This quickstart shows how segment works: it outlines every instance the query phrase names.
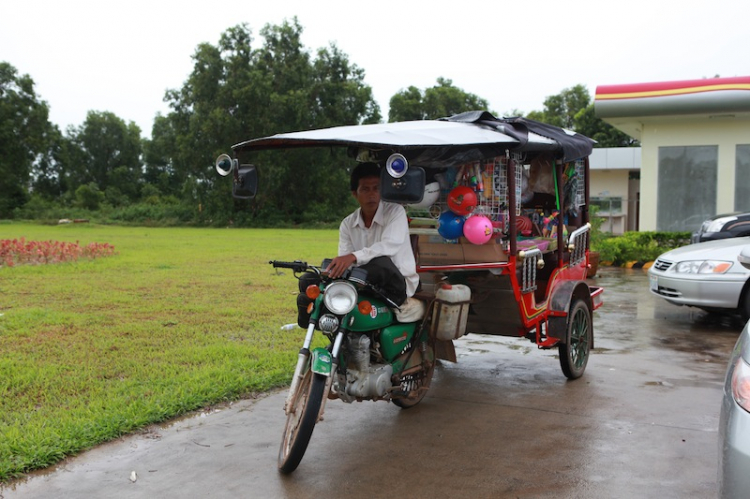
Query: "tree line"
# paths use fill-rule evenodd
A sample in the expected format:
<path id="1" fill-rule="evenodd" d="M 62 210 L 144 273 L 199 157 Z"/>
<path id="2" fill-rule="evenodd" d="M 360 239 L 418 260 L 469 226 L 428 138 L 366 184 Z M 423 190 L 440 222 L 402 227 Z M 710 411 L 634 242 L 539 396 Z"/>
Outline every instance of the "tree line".
<path id="1" fill-rule="evenodd" d="M 248 24 L 227 28 L 216 45 L 201 43 L 193 53 L 193 69 L 181 88 L 166 91 L 169 113 L 155 116 L 150 139 L 142 139 L 140 127 L 107 111 L 89 111 L 83 124 L 62 131 L 49 121 L 49 105 L 36 94 L 31 76 L 20 74 L 9 62 L 0 62 L 0 218 L 51 220 L 62 218 L 86 218 L 115 223 L 133 223 L 258 226 L 325 223 L 337 221 L 354 206 L 348 192 L 348 173 L 353 161 L 340 152 L 326 150 L 259 153 L 256 162 L 263 165 L 260 194 L 251 202 L 234 201 L 230 195 L 231 183 L 214 173 L 213 159 L 243 140 L 287 131 L 382 122 L 381 111 L 365 78 L 365 72 L 333 43 L 312 53 L 301 44 L 302 28 L 296 18 L 278 25 L 267 25 L 259 31 L 263 41 L 258 45 Z M 456 87 L 450 79 L 439 77 L 434 87 L 421 89 L 411 86 L 393 95 L 389 103 L 388 121 L 434 119 L 476 109 L 489 109 L 487 100 Z M 631 138 L 595 117 L 590 95 L 584 86 L 578 84 L 544 100 L 544 110 L 527 113 L 529 118 L 573 129 L 597 140 L 600 147 L 633 146 Z M 514 110 L 505 116 L 523 114 Z"/>

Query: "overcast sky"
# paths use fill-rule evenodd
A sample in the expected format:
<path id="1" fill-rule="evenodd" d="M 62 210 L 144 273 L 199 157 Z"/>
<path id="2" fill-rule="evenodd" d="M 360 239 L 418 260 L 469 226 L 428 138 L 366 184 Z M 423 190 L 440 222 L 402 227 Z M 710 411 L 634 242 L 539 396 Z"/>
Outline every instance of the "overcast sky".
<path id="1" fill-rule="evenodd" d="M 50 105 L 50 119 L 63 129 L 83 124 L 88 111 L 110 111 L 126 121 L 134 121 L 148 138 L 155 115 L 170 112 L 163 100 L 166 89 L 179 89 L 192 70 L 192 55 L 200 42 L 217 44 L 221 34 L 231 26 L 247 22 L 256 36 L 255 47 L 261 46 L 258 33 L 265 24 L 277 24 L 296 15 L 303 28 L 303 43 L 311 53 L 334 42 L 362 69 L 386 120 L 389 97 L 410 85 L 423 89 L 434 85 L 438 77 L 450 78 L 457 87 L 486 99 L 494 112 L 542 110 L 544 98 L 579 83 L 586 86 L 593 98 L 598 85 L 750 75 L 750 3 L 746 0 L 680 1 L 638 0 L 619 2 L 597 0 L 437 1 L 240 0 L 184 1 L 160 0 L 0 0 L 0 59 L 33 78 L 37 95 Z"/>

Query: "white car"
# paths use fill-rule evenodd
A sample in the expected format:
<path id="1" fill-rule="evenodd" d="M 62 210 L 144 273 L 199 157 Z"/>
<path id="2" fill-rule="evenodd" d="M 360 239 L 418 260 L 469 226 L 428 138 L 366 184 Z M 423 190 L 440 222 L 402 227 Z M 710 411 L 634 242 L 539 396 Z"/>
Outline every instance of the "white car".
<path id="1" fill-rule="evenodd" d="M 739 237 L 689 245 L 669 251 L 660 256 L 648 270 L 651 292 L 676 305 L 684 305 L 696 307 L 709 311 L 740 312 L 746 319 L 750 318 L 750 295 L 748 283 L 750 272 L 738 262 L 738 256 L 744 248 L 750 246 L 750 237 Z"/>

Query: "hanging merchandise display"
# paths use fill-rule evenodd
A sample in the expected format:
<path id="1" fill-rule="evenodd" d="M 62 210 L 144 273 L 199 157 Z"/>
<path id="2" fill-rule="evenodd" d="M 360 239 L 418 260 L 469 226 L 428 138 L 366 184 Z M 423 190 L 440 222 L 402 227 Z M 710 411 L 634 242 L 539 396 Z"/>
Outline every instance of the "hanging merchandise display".
<path id="1" fill-rule="evenodd" d="M 464 216 L 469 214 L 474 211 L 478 203 L 477 194 L 471 187 L 460 185 L 452 189 L 448 195 L 447 200 L 448 208 L 455 214 Z"/>
<path id="2" fill-rule="evenodd" d="M 418 203 L 407 205 L 411 208 L 418 209 L 428 209 L 434 204 L 438 201 L 440 194 L 440 185 L 437 181 L 425 184 L 424 195 L 422 201 Z"/>
<path id="3" fill-rule="evenodd" d="M 481 215 L 475 215 L 470 217 L 464 222 L 463 231 L 464 236 L 473 244 L 480 245 L 489 242 L 492 237 L 493 231 L 493 226 L 491 220 L 485 216 Z"/>
<path id="4" fill-rule="evenodd" d="M 438 233 L 444 238 L 450 240 L 458 239 L 463 233 L 463 227 L 465 222 L 465 218 L 450 211 L 445 211 L 440 216 L 438 220 Z"/>

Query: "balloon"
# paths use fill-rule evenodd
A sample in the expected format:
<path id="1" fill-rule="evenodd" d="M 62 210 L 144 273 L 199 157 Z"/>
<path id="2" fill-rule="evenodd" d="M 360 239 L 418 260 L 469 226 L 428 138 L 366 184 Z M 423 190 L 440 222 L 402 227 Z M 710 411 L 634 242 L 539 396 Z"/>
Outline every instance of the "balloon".
<path id="1" fill-rule="evenodd" d="M 458 215 L 467 215 L 473 211 L 477 205 L 478 202 L 476 194 L 470 187 L 464 186 L 458 186 L 451 190 L 447 197 L 447 204 L 451 211 Z"/>
<path id="2" fill-rule="evenodd" d="M 479 245 L 487 243 L 492 238 L 493 230 L 492 222 L 486 216 L 480 215 L 475 215 L 466 219 L 466 220 L 463 226 L 463 234 L 471 243 Z"/>
<path id="3" fill-rule="evenodd" d="M 440 216 L 438 220 L 438 232 L 444 239 L 458 239 L 462 234 L 465 220 L 463 216 L 460 216 L 450 211 L 445 211 Z"/>

